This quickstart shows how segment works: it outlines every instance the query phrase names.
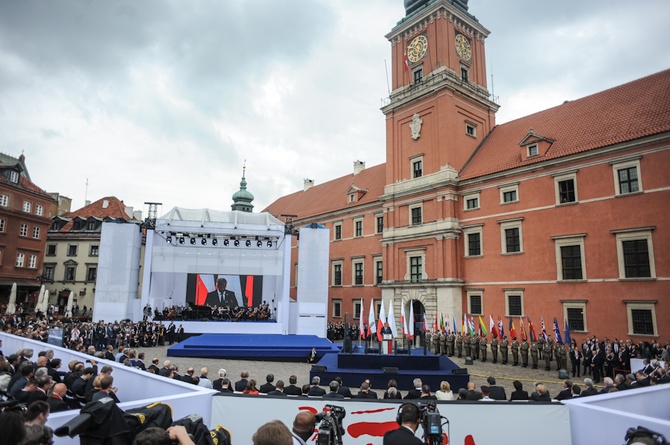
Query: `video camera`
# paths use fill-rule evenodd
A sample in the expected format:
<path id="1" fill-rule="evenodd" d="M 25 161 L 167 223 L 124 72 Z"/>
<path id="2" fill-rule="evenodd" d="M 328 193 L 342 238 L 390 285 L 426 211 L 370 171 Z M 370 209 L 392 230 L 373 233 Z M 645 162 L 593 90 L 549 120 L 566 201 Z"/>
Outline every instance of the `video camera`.
<path id="1" fill-rule="evenodd" d="M 422 404 L 424 403 L 418 403 L 420 419 L 419 420 L 422 426 L 424 433 L 424 440 L 426 444 L 434 445 L 441 444 L 443 439 L 442 420 L 444 419 L 447 426 L 449 423 L 448 419 L 442 417 L 435 403 Z"/>
<path id="2" fill-rule="evenodd" d="M 316 422 L 319 423 L 318 428 L 318 435 L 316 443 L 318 445 L 343 445 L 342 437 L 345 431 L 342 422 L 343 418 L 346 416 L 346 412 L 344 408 L 340 406 L 329 405 L 325 405 L 323 412 L 316 414 Z"/>
<path id="3" fill-rule="evenodd" d="M 21 403 L 17 401 L 0 401 L 0 412 L 15 412 L 24 415 L 27 410 L 27 407 L 25 403 Z"/>

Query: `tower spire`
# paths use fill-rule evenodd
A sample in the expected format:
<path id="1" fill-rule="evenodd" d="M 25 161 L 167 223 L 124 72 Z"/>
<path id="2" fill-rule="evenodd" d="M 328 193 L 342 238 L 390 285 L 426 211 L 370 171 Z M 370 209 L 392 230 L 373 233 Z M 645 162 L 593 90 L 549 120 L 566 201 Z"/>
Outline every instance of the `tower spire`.
<path id="1" fill-rule="evenodd" d="M 234 203 L 230 206 L 232 210 L 237 210 L 252 213 L 254 205 L 253 207 L 252 201 L 254 200 L 254 196 L 247 190 L 246 171 L 246 159 L 243 164 L 243 168 L 242 177 L 240 183 L 240 190 L 233 194 L 232 198 Z"/>

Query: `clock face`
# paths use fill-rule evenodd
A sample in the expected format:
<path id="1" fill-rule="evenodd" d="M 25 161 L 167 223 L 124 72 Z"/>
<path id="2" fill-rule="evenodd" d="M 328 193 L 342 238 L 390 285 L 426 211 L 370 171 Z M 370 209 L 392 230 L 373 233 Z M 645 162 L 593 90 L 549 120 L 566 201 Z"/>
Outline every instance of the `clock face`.
<path id="1" fill-rule="evenodd" d="M 413 39 L 409 44 L 407 48 L 407 56 L 409 61 L 413 63 L 417 62 L 425 56 L 427 51 L 428 43 L 427 39 L 424 35 L 420 35 Z"/>
<path id="2" fill-rule="evenodd" d="M 471 49 L 470 44 L 468 40 L 465 36 L 461 34 L 457 34 L 455 39 L 456 51 L 459 57 L 467 61 L 471 60 Z"/>

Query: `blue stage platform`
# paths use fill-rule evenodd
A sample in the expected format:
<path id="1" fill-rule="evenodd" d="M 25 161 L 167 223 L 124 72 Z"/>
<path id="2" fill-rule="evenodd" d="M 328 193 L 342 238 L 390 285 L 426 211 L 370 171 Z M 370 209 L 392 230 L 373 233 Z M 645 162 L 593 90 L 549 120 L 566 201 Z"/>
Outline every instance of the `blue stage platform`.
<path id="1" fill-rule="evenodd" d="M 204 357 L 280 361 L 299 361 L 306 360 L 312 349 L 316 348 L 318 357 L 322 357 L 326 354 L 339 352 L 339 347 L 333 344 L 329 340 L 312 335 L 249 334 L 205 334 L 198 336 L 193 336 L 168 349 L 167 355 L 174 357 Z"/>

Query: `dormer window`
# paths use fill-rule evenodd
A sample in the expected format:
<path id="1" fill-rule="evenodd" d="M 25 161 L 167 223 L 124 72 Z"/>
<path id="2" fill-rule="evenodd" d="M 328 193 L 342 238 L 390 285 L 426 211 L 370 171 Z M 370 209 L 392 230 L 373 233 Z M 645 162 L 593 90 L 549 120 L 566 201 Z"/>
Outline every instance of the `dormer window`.
<path id="1" fill-rule="evenodd" d="M 354 195 L 353 193 L 349 195 L 349 202 L 351 203 L 355 202 L 355 193 Z"/>
<path id="2" fill-rule="evenodd" d="M 95 230 L 96 226 L 96 221 L 94 220 L 92 221 L 88 221 L 86 230 L 93 231 L 91 230 Z"/>
<path id="3" fill-rule="evenodd" d="M 539 153 L 538 145 L 536 144 L 532 144 L 527 147 L 528 149 L 528 157 L 537 156 Z"/>
<path id="4" fill-rule="evenodd" d="M 9 174 L 9 178 L 10 182 L 14 183 L 18 183 L 19 181 L 19 173 L 16 171 L 10 171 Z"/>

